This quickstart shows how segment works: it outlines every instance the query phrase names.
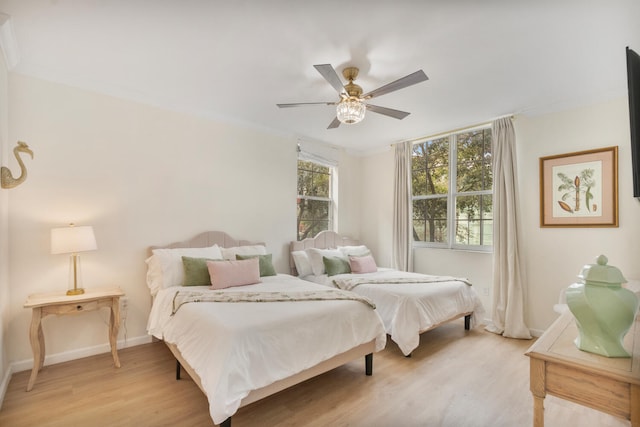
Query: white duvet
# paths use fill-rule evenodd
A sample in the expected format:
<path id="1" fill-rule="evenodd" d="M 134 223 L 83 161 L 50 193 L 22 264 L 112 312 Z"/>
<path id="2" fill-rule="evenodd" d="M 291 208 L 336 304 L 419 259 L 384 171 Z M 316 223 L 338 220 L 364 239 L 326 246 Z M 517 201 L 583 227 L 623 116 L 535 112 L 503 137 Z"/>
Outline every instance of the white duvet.
<path id="1" fill-rule="evenodd" d="M 404 354 L 408 356 L 419 344 L 419 334 L 459 315 L 471 312 L 471 326 L 482 323 L 485 315 L 484 308 L 474 288 L 460 279 L 442 282 L 390 284 L 360 284 L 351 290 L 372 300 L 383 321 L 386 331 Z M 303 277 L 306 280 L 334 287 L 333 280 L 349 278 L 370 278 L 374 280 L 396 278 L 420 278 L 426 275 L 381 268 L 377 272 L 361 274 L 343 274 L 331 276 L 324 275 Z"/>
<path id="2" fill-rule="evenodd" d="M 212 419 L 217 425 L 234 414 L 249 392 L 300 372 L 345 351 L 375 339 L 377 352 L 386 345 L 386 334 L 379 316 L 370 306 L 357 301 L 313 301 L 242 303 L 199 302 L 185 304 L 171 317 L 172 301 L 176 291 L 203 291 L 209 287 L 173 287 L 159 291 L 155 298 L 148 322 L 148 332 L 156 337 L 176 345 L 183 357 L 199 376 L 208 399 Z M 320 286 L 288 275 L 263 277 L 260 284 L 230 288 L 231 293 L 241 290 L 266 292 L 275 291 L 315 290 Z"/>

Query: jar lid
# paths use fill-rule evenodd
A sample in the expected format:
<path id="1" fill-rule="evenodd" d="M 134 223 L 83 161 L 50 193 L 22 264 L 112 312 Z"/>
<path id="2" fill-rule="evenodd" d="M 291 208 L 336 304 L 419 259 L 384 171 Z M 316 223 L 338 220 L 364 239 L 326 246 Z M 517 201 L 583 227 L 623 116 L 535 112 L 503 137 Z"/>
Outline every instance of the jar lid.
<path id="1" fill-rule="evenodd" d="M 601 255 L 596 258 L 597 264 L 588 264 L 583 267 L 578 277 L 586 282 L 595 282 L 603 284 L 619 284 L 617 285 L 628 282 L 617 267 L 607 265 L 608 259 L 605 255 Z"/>

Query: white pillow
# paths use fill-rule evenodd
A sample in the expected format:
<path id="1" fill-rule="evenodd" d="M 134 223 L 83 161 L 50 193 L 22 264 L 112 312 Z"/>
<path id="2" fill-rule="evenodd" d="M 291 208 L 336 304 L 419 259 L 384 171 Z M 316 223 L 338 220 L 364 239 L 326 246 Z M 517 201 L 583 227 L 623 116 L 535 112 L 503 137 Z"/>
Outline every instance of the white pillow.
<path id="1" fill-rule="evenodd" d="M 367 246 L 363 245 L 356 246 L 338 246 L 338 250 L 345 256 L 365 256 L 371 253 Z"/>
<path id="2" fill-rule="evenodd" d="M 155 295 L 160 289 L 182 285 L 184 281 L 184 270 L 182 256 L 213 259 L 222 259 L 222 254 L 220 248 L 216 245 L 204 248 L 194 248 L 152 249 L 153 255 L 145 261 L 148 265 L 147 278 L 147 283 L 152 295 Z"/>
<path id="3" fill-rule="evenodd" d="M 312 271 L 314 275 L 321 275 L 326 273 L 325 268 L 323 260 L 323 257 L 338 257 L 344 259 L 348 264 L 348 259 L 342 252 L 337 249 L 326 249 L 310 248 L 305 250 L 310 260 L 311 264 Z"/>
<path id="4" fill-rule="evenodd" d="M 236 260 L 236 255 L 267 255 L 266 246 L 262 245 L 249 245 L 247 246 L 242 246 L 226 248 L 221 248 L 223 258 L 226 260 Z"/>
<path id="5" fill-rule="evenodd" d="M 313 272 L 310 259 L 305 251 L 301 250 L 302 251 L 295 251 L 291 253 L 299 277 L 304 277 L 313 274 Z"/>

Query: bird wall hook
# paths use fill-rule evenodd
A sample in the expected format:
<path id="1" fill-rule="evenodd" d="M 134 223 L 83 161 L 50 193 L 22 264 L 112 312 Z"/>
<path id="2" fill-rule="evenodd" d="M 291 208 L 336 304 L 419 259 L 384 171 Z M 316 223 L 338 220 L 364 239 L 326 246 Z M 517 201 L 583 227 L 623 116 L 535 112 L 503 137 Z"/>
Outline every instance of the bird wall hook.
<path id="1" fill-rule="evenodd" d="M 0 179 L 1 187 L 6 189 L 13 188 L 17 186 L 26 180 L 27 174 L 26 167 L 19 154 L 21 152 L 29 154 L 33 160 L 34 155 L 32 151 L 25 142 L 18 141 L 16 146 L 13 150 L 15 156 L 20 167 L 20 175 L 18 178 L 14 178 L 9 168 L 2 166 L 0 169 Z"/>

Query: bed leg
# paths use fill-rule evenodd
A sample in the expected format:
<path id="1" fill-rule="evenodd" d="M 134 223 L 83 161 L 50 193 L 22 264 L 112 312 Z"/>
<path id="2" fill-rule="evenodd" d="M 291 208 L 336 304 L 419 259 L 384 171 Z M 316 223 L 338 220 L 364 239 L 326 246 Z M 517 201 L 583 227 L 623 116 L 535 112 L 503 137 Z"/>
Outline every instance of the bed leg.
<path id="1" fill-rule="evenodd" d="M 231 417 L 229 417 L 218 426 L 220 427 L 231 427 Z"/>
<path id="2" fill-rule="evenodd" d="M 466 330 L 470 330 L 471 315 L 469 314 L 464 317 L 464 329 Z"/>
<path id="3" fill-rule="evenodd" d="M 176 362 L 176 380 L 180 380 L 181 372 L 181 365 L 179 361 L 177 359 Z"/>
<path id="4" fill-rule="evenodd" d="M 372 375 L 373 363 L 373 355 L 374 354 L 370 353 L 365 356 L 365 373 L 368 377 Z"/>

